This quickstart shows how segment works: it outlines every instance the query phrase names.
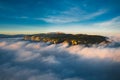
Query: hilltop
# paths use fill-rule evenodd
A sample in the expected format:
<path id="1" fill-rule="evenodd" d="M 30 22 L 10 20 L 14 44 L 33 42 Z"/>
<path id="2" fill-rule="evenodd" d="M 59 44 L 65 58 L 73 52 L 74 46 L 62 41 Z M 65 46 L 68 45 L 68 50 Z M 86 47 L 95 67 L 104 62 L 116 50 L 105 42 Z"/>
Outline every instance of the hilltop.
<path id="1" fill-rule="evenodd" d="M 24 38 L 24 40 L 34 41 L 39 42 L 46 42 L 50 44 L 55 44 L 64 43 L 68 43 L 70 45 L 77 45 L 82 44 L 86 45 L 97 44 L 108 44 L 109 42 L 107 39 L 107 37 L 97 35 L 93 35 L 79 34 L 72 34 L 58 33 L 49 33 L 45 34 L 44 33 L 40 34 L 30 35 L 25 35 Z"/>

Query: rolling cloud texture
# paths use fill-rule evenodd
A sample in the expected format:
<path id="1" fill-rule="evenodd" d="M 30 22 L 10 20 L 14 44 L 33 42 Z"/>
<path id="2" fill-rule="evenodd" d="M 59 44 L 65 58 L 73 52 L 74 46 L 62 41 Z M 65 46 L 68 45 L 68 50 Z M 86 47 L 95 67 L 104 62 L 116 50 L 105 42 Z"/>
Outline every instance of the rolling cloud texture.
<path id="1" fill-rule="evenodd" d="M 85 47 L 81 45 L 71 46 L 66 45 L 68 44 L 60 44 L 54 45 L 56 44 L 48 45 L 45 43 L 32 42 L 28 41 L 24 41 L 19 38 L 1 38 L 0 41 L 0 80 L 119 80 L 120 78 L 120 39 L 111 37 L 113 42 L 111 44 L 104 46 L 99 46 L 101 45 L 89 47 Z"/>

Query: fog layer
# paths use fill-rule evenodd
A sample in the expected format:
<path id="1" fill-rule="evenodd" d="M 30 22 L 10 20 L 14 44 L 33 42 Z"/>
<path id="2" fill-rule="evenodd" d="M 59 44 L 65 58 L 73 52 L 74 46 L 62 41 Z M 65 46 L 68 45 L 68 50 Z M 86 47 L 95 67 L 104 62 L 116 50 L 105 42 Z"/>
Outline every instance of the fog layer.
<path id="1" fill-rule="evenodd" d="M 19 38 L 1 38 L 0 41 L 0 80 L 120 80 L 120 39 L 111 37 L 111 41 L 113 42 L 108 45 L 94 45 L 91 47 L 86 47 L 82 45 L 70 46 L 67 45 L 69 44 L 62 44 L 64 43 L 59 44 L 55 44 L 49 45 L 45 43 L 39 42 L 35 42 L 25 41 Z"/>

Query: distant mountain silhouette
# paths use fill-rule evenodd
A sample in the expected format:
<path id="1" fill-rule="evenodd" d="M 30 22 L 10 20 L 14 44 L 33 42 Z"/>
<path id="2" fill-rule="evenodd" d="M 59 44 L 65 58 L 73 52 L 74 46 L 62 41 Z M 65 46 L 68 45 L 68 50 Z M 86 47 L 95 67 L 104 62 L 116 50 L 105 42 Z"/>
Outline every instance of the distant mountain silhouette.
<path id="1" fill-rule="evenodd" d="M 25 36 L 21 34 L 19 35 L 12 35 L 0 34 L 0 38 L 13 38 L 22 37 Z"/>

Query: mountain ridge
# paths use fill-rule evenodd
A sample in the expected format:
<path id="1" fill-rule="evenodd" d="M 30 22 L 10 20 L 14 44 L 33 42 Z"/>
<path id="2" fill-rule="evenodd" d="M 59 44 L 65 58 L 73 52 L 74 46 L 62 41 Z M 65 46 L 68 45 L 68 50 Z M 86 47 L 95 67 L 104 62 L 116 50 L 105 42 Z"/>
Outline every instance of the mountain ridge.
<path id="1" fill-rule="evenodd" d="M 43 33 L 41 34 L 29 35 L 25 35 L 24 38 L 24 40 L 34 41 L 39 42 L 46 42 L 52 44 L 67 43 L 70 45 L 77 45 L 82 44 L 86 45 L 93 44 L 107 44 L 111 42 L 107 40 L 109 38 L 107 37 L 106 37 L 98 35 L 94 35 L 80 34 L 73 34 L 59 33 Z"/>

